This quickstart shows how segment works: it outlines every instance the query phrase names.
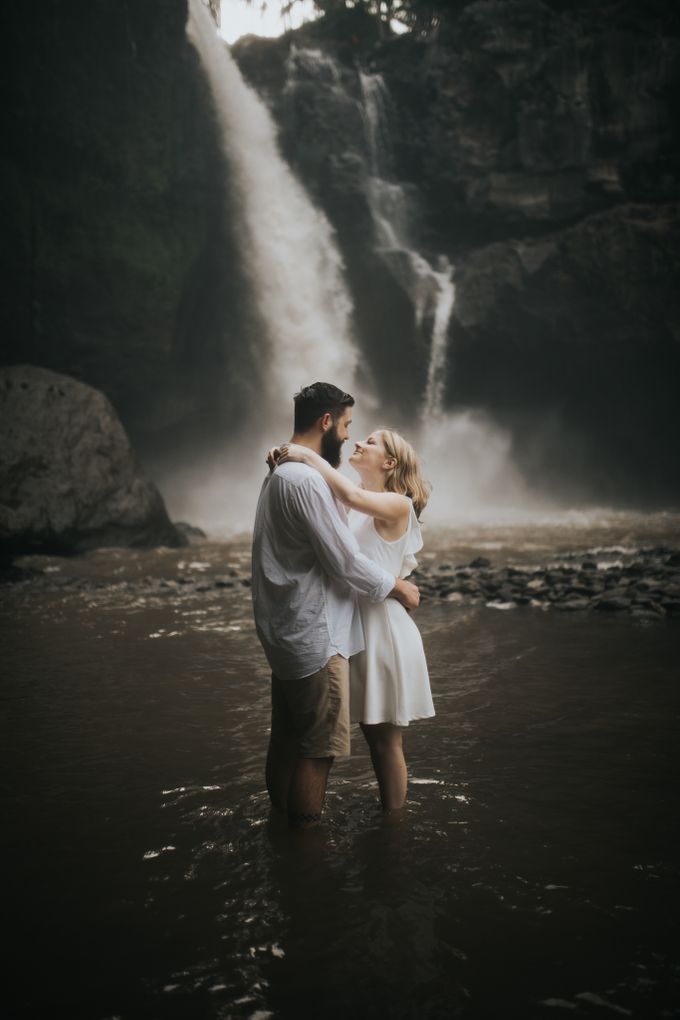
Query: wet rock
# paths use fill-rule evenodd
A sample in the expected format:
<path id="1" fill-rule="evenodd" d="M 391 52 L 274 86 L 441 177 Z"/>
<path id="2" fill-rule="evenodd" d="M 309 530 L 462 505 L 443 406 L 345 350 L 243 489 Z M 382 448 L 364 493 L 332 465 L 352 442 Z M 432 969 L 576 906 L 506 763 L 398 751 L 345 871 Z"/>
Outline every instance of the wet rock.
<path id="1" fill-rule="evenodd" d="M 20 567 L 14 564 L 10 561 L 0 565 L 0 585 L 5 584 L 15 584 L 23 582 L 36 581 L 44 580 L 41 571 L 31 568 Z"/>
<path id="2" fill-rule="evenodd" d="M 624 568 L 624 573 L 633 578 L 643 574 L 644 572 L 644 567 L 643 563 L 639 562 L 635 562 L 628 565 Z"/>
<path id="3" fill-rule="evenodd" d="M 556 603 L 555 608 L 566 611 L 586 611 L 591 608 L 591 604 L 589 600 L 585 598 L 568 598 L 563 601 Z"/>
<path id="4" fill-rule="evenodd" d="M 547 609 L 552 607 L 560 611 L 588 611 L 592 609 L 615 612 L 639 610 L 651 618 L 661 619 L 665 615 L 680 612 L 680 577 L 676 568 L 667 568 L 664 564 L 667 553 L 655 549 L 647 552 L 637 551 L 635 562 L 612 566 L 609 560 L 583 559 L 583 553 L 564 553 L 564 560 L 581 560 L 576 567 L 568 563 L 552 564 L 548 567 L 523 568 L 510 566 L 492 569 L 484 557 L 478 558 L 482 565 L 456 568 L 454 576 L 438 573 L 436 569 L 421 568 L 417 577 L 422 593 L 460 605 L 482 602 L 495 608 L 508 605 Z"/>
<path id="5" fill-rule="evenodd" d="M 663 603 L 650 599 L 648 600 L 636 600 L 632 608 L 640 608 L 656 614 L 660 616 L 666 615 L 666 609 Z"/>
<path id="6" fill-rule="evenodd" d="M 626 589 L 621 587 L 612 587 L 607 589 L 601 598 L 607 600 L 626 599 L 630 602 L 630 595 Z"/>
<path id="7" fill-rule="evenodd" d="M 473 569 L 480 569 L 487 568 L 491 566 L 491 561 L 484 557 L 480 556 L 471 561 L 468 566 Z"/>
<path id="8" fill-rule="evenodd" d="M 75 552 L 103 546 L 178 546 L 182 539 L 168 518 L 161 496 L 155 486 L 141 475 L 125 432 L 110 402 L 98 391 L 64 375 L 27 365 L 0 368 L 0 489 L 3 494 L 0 506 L 0 546 L 13 553 L 42 551 Z"/>
<path id="9" fill-rule="evenodd" d="M 634 607 L 631 611 L 631 616 L 640 620 L 659 621 L 659 615 L 654 612 L 644 608 Z"/>
<path id="10" fill-rule="evenodd" d="M 591 597 L 594 593 L 592 587 L 576 584 L 570 585 L 568 590 L 570 595 L 577 597 Z"/>
<path id="11" fill-rule="evenodd" d="M 200 544 L 207 537 L 204 531 L 200 528 L 194 525 L 182 521 L 180 522 L 173 522 L 176 530 L 180 538 L 184 540 L 183 544 L 192 545 Z"/>
<path id="12" fill-rule="evenodd" d="M 630 609 L 631 605 L 631 600 L 626 598 L 617 596 L 613 597 L 607 595 L 593 602 L 594 608 L 603 611 L 624 611 Z"/>

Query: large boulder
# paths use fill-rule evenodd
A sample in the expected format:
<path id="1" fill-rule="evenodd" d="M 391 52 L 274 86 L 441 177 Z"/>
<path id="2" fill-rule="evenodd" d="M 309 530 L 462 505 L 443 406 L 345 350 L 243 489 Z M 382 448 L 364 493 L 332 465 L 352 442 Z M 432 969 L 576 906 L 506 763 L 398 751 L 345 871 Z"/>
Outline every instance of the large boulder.
<path id="1" fill-rule="evenodd" d="M 140 475 L 125 432 L 109 400 L 97 390 L 66 376 L 29 365 L 0 368 L 0 548 L 5 554 L 34 551 L 76 552 L 99 546 L 143 546 L 183 544 L 178 533 L 169 520 L 162 498 L 155 486 Z"/>

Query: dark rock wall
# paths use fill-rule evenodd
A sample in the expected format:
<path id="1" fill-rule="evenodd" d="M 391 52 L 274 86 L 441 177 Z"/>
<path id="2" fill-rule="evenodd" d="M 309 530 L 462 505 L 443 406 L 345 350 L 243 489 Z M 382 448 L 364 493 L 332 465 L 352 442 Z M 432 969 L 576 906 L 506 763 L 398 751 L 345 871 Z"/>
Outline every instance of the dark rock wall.
<path id="1" fill-rule="evenodd" d="M 430 231 L 437 237 L 466 246 L 522 232 L 538 233 L 623 201 L 656 202 L 677 199 L 680 174 L 680 23 L 672 3 L 640 5 L 618 2 L 586 4 L 556 11 L 539 0 L 479 0 L 468 5 L 434 44 L 403 37 L 379 58 L 400 111 L 400 154 L 405 173 L 421 183 L 428 201 Z"/>
<path id="2" fill-rule="evenodd" d="M 196 55 L 185 39 L 186 0 L 68 2 L 56 0 L 37 11 L 34 5 L 13 5 L 3 37 L 3 61 L 9 84 L 0 172 L 3 230 L 0 246 L 0 270 L 4 319 L 2 362 L 29 362 L 66 372 L 102 389 L 110 397 L 137 440 L 171 438 L 205 421 L 213 430 L 241 342 L 242 284 L 236 247 L 225 214 L 225 169 L 219 156 L 210 98 Z"/>
<path id="3" fill-rule="evenodd" d="M 680 204 L 654 206 L 626 204 L 586 218 L 573 226 L 540 238 L 498 242 L 470 253 L 461 263 L 452 333 L 453 352 L 449 364 L 449 393 L 464 393 L 471 404 L 491 407 L 496 418 L 514 431 L 517 461 L 545 486 L 573 498 L 589 492 L 610 500 L 626 496 L 639 507 L 677 498 L 679 418 L 677 392 L 680 379 L 680 293 L 677 288 L 680 245 Z"/>

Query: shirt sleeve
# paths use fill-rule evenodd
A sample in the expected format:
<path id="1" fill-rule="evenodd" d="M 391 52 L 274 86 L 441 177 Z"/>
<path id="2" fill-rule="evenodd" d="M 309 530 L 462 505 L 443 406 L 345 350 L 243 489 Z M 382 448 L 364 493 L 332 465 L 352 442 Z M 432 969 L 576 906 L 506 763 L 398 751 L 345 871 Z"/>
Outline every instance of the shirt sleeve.
<path id="1" fill-rule="evenodd" d="M 305 529 L 323 570 L 330 576 L 345 583 L 374 602 L 383 601 L 395 587 L 395 576 L 381 568 L 361 552 L 355 538 L 346 523 L 342 521 L 334 502 L 330 488 L 318 473 L 296 486 L 292 499 L 299 521 Z"/>

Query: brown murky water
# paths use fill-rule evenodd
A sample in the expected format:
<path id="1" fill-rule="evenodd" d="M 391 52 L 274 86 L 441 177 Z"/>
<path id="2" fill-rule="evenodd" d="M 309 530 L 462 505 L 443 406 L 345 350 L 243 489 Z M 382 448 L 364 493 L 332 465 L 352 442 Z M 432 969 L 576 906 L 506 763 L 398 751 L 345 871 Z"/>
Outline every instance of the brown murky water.
<path id="1" fill-rule="evenodd" d="M 676 620 L 636 623 L 628 617 L 423 605 L 418 616 L 430 663 L 437 717 L 412 727 L 406 739 L 411 778 L 409 808 L 399 824 L 383 824 L 367 754 L 357 732 L 354 758 L 333 768 L 324 837 L 300 843 L 270 821 L 262 771 L 268 724 L 268 672 L 254 634 L 247 586 L 247 542 L 239 541 L 178 551 L 101 551 L 78 560 L 33 559 L 46 576 L 1 590 L 3 662 L 3 853 L 11 941 L 3 1000 L 10 1017 L 164 1018 L 483 1018 L 623 1015 L 643 1018 L 680 1016 L 677 805 L 680 623 Z M 481 551 L 495 560 L 543 560 L 567 549 L 668 540 L 668 520 L 626 520 L 605 524 L 429 535 L 429 552 L 461 562 Z M 233 587 L 213 587 L 217 575 Z"/>

